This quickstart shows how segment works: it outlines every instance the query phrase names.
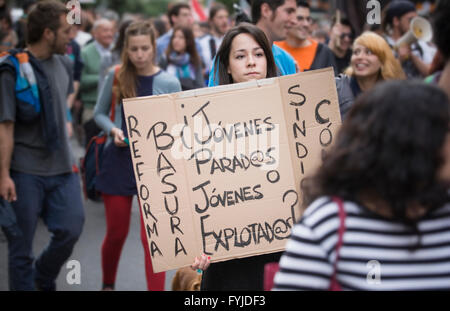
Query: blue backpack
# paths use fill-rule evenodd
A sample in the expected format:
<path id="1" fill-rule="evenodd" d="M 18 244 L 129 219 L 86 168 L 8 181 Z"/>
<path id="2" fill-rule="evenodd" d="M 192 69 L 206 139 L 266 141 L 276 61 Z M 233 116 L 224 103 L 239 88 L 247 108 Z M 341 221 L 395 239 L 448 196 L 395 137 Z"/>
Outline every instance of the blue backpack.
<path id="1" fill-rule="evenodd" d="M 49 81 L 40 62 L 30 54 L 22 50 L 14 49 L 0 54 L 0 73 L 7 71 L 11 72 L 15 77 L 16 116 L 16 120 L 24 122 L 39 120 L 42 126 L 42 134 L 48 150 L 53 151 L 58 149 L 61 145 L 58 129 L 55 119 L 54 105 L 53 98 Z"/>
<path id="2" fill-rule="evenodd" d="M 31 121 L 35 119 L 40 115 L 41 107 L 38 88 L 34 71 L 29 61 L 29 55 L 25 52 L 20 52 L 12 50 L 11 51 L 0 54 L 0 72 L 7 70 L 11 71 L 16 76 L 15 87 L 15 94 L 17 102 L 17 111 L 16 115 L 18 120 L 25 121 Z"/>

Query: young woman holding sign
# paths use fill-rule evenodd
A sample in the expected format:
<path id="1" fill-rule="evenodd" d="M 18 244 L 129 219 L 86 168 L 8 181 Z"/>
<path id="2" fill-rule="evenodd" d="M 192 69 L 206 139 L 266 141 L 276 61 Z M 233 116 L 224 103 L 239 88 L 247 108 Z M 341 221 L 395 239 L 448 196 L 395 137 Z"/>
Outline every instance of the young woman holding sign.
<path id="1" fill-rule="evenodd" d="M 252 24 L 242 23 L 231 29 L 225 36 L 217 54 L 214 66 L 218 69 L 218 77 L 220 85 L 236 83 L 273 77 L 277 77 L 277 70 L 270 45 L 263 31 Z M 280 257 L 281 253 L 275 253 L 264 255 L 256 256 L 240 259 L 236 259 L 223 262 L 214 263 L 208 268 L 209 260 L 203 256 L 194 263 L 193 267 L 207 268 L 203 274 L 201 290 L 263 290 L 263 285 L 264 267 L 266 263 L 278 261 Z"/>
<path id="2" fill-rule="evenodd" d="M 137 194 L 136 183 L 132 166 L 132 162 L 127 140 L 127 130 L 125 124 L 123 109 L 121 103 L 122 99 L 182 91 L 177 79 L 164 72 L 154 63 L 156 54 L 155 36 L 153 28 L 149 22 L 135 22 L 128 26 L 125 33 L 124 46 L 121 58 L 122 64 L 116 76 L 114 70 L 110 71 L 100 92 L 94 112 L 94 117 L 98 126 L 111 136 L 105 148 L 103 155 L 103 161 L 97 181 L 96 187 L 102 194 L 105 207 L 107 229 L 102 249 L 103 289 L 114 289 L 116 274 L 122 248 L 128 233 L 129 228 L 133 196 Z M 148 290 L 164 290 L 165 273 L 153 273 L 144 224 L 141 216 L 141 238 L 145 253 L 145 264 Z M 118 99 L 115 122 L 110 121 L 109 114 L 111 107 L 112 91 Z M 113 82 L 117 78 L 117 87 L 113 87 Z"/>

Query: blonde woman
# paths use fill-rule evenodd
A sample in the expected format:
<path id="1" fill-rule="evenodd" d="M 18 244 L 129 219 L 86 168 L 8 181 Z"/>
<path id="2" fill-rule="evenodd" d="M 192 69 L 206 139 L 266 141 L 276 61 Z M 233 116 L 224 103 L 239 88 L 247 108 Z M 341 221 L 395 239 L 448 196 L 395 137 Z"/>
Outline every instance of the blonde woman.
<path id="1" fill-rule="evenodd" d="M 342 119 L 344 119 L 347 113 L 353 104 L 358 95 L 373 88 L 379 81 L 394 80 L 402 80 L 406 78 L 400 64 L 393 54 L 389 46 L 383 37 L 373 32 L 365 32 L 356 39 L 353 45 L 353 50 L 350 65 L 343 73 L 336 78 L 336 82 Z"/>
<path id="2" fill-rule="evenodd" d="M 101 191 L 104 204 L 107 229 L 101 252 L 102 256 L 103 290 L 114 290 L 117 269 L 122 248 L 128 233 L 133 196 L 137 194 L 136 183 L 133 171 L 130 151 L 126 142 L 127 134 L 121 102 L 125 98 L 153 95 L 181 91 L 181 87 L 177 79 L 162 71 L 155 63 L 156 50 L 154 29 L 149 22 L 135 22 L 128 26 L 125 32 L 124 46 L 121 57 L 122 65 L 115 78 L 115 71 L 111 70 L 107 76 L 98 98 L 94 113 L 94 117 L 98 126 L 111 136 L 111 138 L 104 149 L 102 166 L 96 184 L 97 190 Z M 144 248 L 147 283 L 148 290 L 164 290 L 165 273 L 153 273 L 144 225 L 141 217 L 141 238 Z M 113 123 L 109 118 L 111 105 L 112 91 L 120 101 L 116 105 L 116 117 Z M 113 88 L 113 80 L 117 78 L 117 87 Z"/>

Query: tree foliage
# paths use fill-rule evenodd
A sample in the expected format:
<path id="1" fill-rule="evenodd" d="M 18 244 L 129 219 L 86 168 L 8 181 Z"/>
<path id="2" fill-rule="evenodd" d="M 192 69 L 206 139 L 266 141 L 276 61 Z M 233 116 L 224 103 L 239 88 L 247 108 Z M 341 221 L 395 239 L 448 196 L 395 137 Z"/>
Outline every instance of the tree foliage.
<path id="1" fill-rule="evenodd" d="M 235 3 L 239 3 L 239 1 L 237 0 L 216 0 L 216 2 L 220 2 L 227 6 L 228 10 L 231 14 L 234 12 L 233 5 Z"/>
<path id="2" fill-rule="evenodd" d="M 122 15 L 124 13 L 138 13 L 153 17 L 163 14 L 167 11 L 168 4 L 173 1 L 169 0 L 135 0 L 131 1 L 115 0 L 108 0 L 106 3 L 108 8 L 112 9 Z"/>
<path id="3" fill-rule="evenodd" d="M 116 0 L 96 0 L 96 6 L 103 6 L 114 10 L 120 14 L 127 13 L 140 13 L 152 17 L 159 16 L 166 13 L 169 3 L 174 3 L 180 0 L 134 0 L 130 1 Z M 212 2 L 218 2 L 222 3 L 227 6 L 230 13 L 233 13 L 233 3 L 238 3 L 240 0 L 215 0 Z M 199 1 L 204 4 L 208 2 L 207 0 Z"/>

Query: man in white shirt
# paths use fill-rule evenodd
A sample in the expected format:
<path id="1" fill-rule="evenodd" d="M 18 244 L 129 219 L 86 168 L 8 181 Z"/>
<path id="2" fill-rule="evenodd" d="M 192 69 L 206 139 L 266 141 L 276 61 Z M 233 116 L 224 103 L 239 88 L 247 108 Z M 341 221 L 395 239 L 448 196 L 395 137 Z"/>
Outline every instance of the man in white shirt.
<path id="1" fill-rule="evenodd" d="M 199 41 L 202 51 L 202 60 L 205 66 L 204 74 L 206 79 L 208 78 L 211 68 L 213 59 L 222 42 L 224 35 L 228 31 L 230 27 L 229 14 L 225 6 L 220 3 L 215 3 L 211 8 L 209 12 L 209 22 L 211 30 L 210 33 L 200 38 Z"/>

